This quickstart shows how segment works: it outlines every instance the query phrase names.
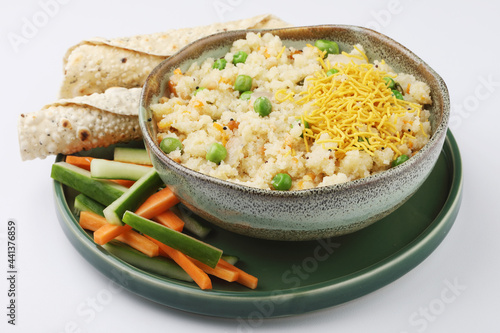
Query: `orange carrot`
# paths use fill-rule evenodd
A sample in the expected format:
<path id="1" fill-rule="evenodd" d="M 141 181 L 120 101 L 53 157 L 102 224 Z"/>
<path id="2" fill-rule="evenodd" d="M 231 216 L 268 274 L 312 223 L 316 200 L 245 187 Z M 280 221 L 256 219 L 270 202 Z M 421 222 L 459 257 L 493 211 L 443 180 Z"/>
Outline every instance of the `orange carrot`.
<path id="1" fill-rule="evenodd" d="M 168 246 L 149 236 L 145 235 L 146 237 L 154 243 L 179 265 L 197 284 L 202 290 L 208 289 L 212 289 L 212 284 L 210 279 L 208 275 L 191 261 L 191 259 L 181 252 Z"/>
<path id="2" fill-rule="evenodd" d="M 183 229 L 184 225 L 184 221 L 177 216 L 176 214 L 169 210 L 166 211 L 156 216 L 152 219 L 159 223 L 174 230 L 181 232 Z"/>
<path id="3" fill-rule="evenodd" d="M 151 257 L 158 256 L 159 252 L 159 247 L 148 239 L 133 230 L 130 230 L 123 233 L 114 239 L 122 242 Z M 82 211 L 80 214 L 80 218 L 79 223 L 82 228 L 87 230 L 96 231 L 105 225 L 109 224 L 105 218 L 97 214 L 90 212 L 86 211 Z"/>
<path id="4" fill-rule="evenodd" d="M 80 214 L 79 225 L 84 229 L 94 231 L 98 230 L 99 228 L 108 223 L 106 219 L 103 217 L 95 213 L 88 211 L 81 211 Z"/>
<path id="5" fill-rule="evenodd" d="M 94 232 L 94 242 L 100 245 L 103 245 L 112 240 L 123 233 L 132 229 L 129 225 L 120 226 L 107 223 Z"/>
<path id="6" fill-rule="evenodd" d="M 193 263 L 204 271 L 208 274 L 218 277 L 226 281 L 230 282 L 237 281 L 238 277 L 239 277 L 239 273 L 234 270 L 227 268 L 222 265 L 218 264 L 215 268 L 213 268 L 195 259 L 191 258 L 190 258 Z"/>
<path id="7" fill-rule="evenodd" d="M 135 212 L 136 214 L 148 219 L 150 219 L 164 212 L 171 207 L 180 202 L 179 200 L 168 187 L 167 187 L 150 196 Z"/>
<path id="8" fill-rule="evenodd" d="M 218 263 L 218 265 L 222 265 L 221 266 L 239 273 L 238 277 L 236 281 L 237 282 L 251 289 L 255 289 L 257 286 L 258 280 L 259 279 L 247 273 L 233 265 L 222 259 L 220 259 Z"/>
<path id="9" fill-rule="evenodd" d="M 159 255 L 159 249 L 158 245 L 152 242 L 148 239 L 142 235 L 132 230 L 124 233 L 115 238 L 117 240 L 129 245 L 134 248 L 150 257 L 154 257 Z"/>
<path id="10" fill-rule="evenodd" d="M 67 155 L 65 161 L 67 161 L 65 162 L 84 169 L 88 171 L 90 171 L 90 166 L 92 159 L 95 159 L 93 157 L 79 156 Z"/>
<path id="11" fill-rule="evenodd" d="M 136 181 L 130 180 L 114 179 L 113 180 L 109 180 L 111 181 L 126 187 L 130 188 L 135 182 Z"/>

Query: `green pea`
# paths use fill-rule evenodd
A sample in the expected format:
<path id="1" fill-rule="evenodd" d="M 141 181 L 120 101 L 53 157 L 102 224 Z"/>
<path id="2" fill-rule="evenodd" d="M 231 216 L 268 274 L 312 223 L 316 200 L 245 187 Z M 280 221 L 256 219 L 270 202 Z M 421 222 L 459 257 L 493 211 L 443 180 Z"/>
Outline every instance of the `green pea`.
<path id="1" fill-rule="evenodd" d="M 366 137 L 359 136 L 357 141 L 360 142 L 364 142 L 365 140 L 367 144 L 371 144 L 369 143 L 369 139 L 370 138 Z"/>
<path id="2" fill-rule="evenodd" d="M 204 87 L 199 87 L 197 88 L 196 88 L 195 92 L 193 94 L 195 97 L 199 91 L 207 89 Z"/>
<path id="3" fill-rule="evenodd" d="M 221 143 L 215 142 L 210 145 L 208 149 L 206 154 L 206 158 L 207 160 L 215 163 L 218 164 L 225 159 L 227 155 L 227 151 L 226 149 Z"/>
<path id="4" fill-rule="evenodd" d="M 232 63 L 236 65 L 236 64 L 241 63 L 245 63 L 248 56 L 248 55 L 246 52 L 242 51 L 238 51 L 238 52 L 234 54 L 233 58 Z"/>
<path id="5" fill-rule="evenodd" d="M 275 190 L 286 191 L 290 189 L 292 184 L 292 180 L 290 176 L 288 174 L 284 173 L 277 173 L 273 178 L 271 183 Z"/>
<path id="6" fill-rule="evenodd" d="M 240 92 L 240 93 L 251 90 L 252 86 L 252 79 L 250 76 L 246 75 L 239 75 L 236 79 L 234 85 L 234 90 L 236 90 Z"/>
<path id="7" fill-rule="evenodd" d="M 393 95 L 397 98 L 395 99 L 404 100 L 404 98 L 402 94 L 402 93 L 395 89 L 392 89 L 392 91 Z"/>
<path id="8" fill-rule="evenodd" d="M 396 84 L 394 80 L 390 77 L 384 77 L 383 79 L 385 82 L 388 88 L 393 89 L 396 87 Z"/>
<path id="9" fill-rule="evenodd" d="M 401 155 L 392 162 L 392 167 L 394 167 L 401 164 L 409 159 L 409 156 L 402 154 L 404 155 Z"/>
<path id="10" fill-rule="evenodd" d="M 174 151 L 178 149 L 182 151 L 183 147 L 183 146 L 180 140 L 176 138 L 170 137 L 166 137 L 161 141 L 160 145 L 160 149 L 167 154 Z"/>
<path id="11" fill-rule="evenodd" d="M 339 54 L 340 51 L 337 43 L 332 41 L 320 39 L 315 42 L 315 46 L 319 49 L 324 52 L 326 51 L 326 56 L 329 54 Z"/>
<path id="12" fill-rule="evenodd" d="M 327 77 L 328 76 L 330 76 L 339 72 L 340 71 L 334 68 L 331 69 L 326 72 Z"/>
<path id="13" fill-rule="evenodd" d="M 269 99 L 263 96 L 258 98 L 254 101 L 254 111 L 256 112 L 262 117 L 266 116 L 270 114 L 272 110 L 272 105 Z"/>
<path id="14" fill-rule="evenodd" d="M 244 100 L 248 100 L 250 99 L 253 92 L 251 91 L 246 91 L 242 93 L 241 92 L 240 99 Z"/>
<path id="15" fill-rule="evenodd" d="M 214 69 L 223 70 L 226 66 L 227 62 L 224 58 L 220 59 L 215 60 L 215 61 L 212 67 Z"/>

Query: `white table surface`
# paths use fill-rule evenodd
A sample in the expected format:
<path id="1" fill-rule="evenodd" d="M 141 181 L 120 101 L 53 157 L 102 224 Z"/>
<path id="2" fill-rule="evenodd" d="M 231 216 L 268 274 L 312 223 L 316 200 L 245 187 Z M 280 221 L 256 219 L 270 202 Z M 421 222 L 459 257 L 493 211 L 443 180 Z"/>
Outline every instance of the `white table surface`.
<path id="1" fill-rule="evenodd" d="M 179 1 L 30 0 L 16 1 L 2 0 L 0 6 L 1 42 L 1 127 L 3 176 L 0 181 L 0 332 L 136 332 L 153 331 L 186 332 L 382 332 L 499 332 L 500 274 L 499 174 L 500 162 L 498 151 L 500 116 L 500 45 L 498 41 L 500 2 L 483 0 L 469 1 L 405 0 L 349 1 L 255 1 L 233 0 Z M 417 267 L 396 281 L 368 295 L 338 306 L 298 316 L 266 320 L 244 325 L 239 321 L 195 315 L 164 307 L 123 290 L 109 293 L 111 282 L 80 256 L 63 234 L 55 213 L 50 170 L 53 158 L 22 162 L 18 150 L 16 122 L 20 113 L 35 111 L 56 99 L 62 76 L 62 57 L 68 48 L 83 39 L 96 36 L 117 37 L 162 31 L 167 29 L 201 25 L 253 16 L 263 13 L 272 13 L 289 22 L 299 25 L 330 24 L 349 24 L 371 27 L 395 39 L 416 53 L 440 74 L 448 85 L 452 102 L 452 119 L 450 126 L 461 150 L 464 176 L 463 203 L 453 228 L 437 249 Z M 17 296 L 16 326 L 7 324 L 8 301 L 6 225 L 10 218 L 17 222 Z M 23 25 L 48 8 L 52 4 L 49 18 L 16 49 L 8 39 L 9 33 L 22 34 Z M 112 296 L 94 306 L 92 302 L 103 293 Z"/>

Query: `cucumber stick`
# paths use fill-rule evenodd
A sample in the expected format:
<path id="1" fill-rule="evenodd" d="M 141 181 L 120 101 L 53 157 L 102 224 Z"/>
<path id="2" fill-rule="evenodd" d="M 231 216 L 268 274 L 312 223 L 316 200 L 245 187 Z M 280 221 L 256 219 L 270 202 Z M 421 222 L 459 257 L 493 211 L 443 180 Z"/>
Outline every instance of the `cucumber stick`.
<path id="1" fill-rule="evenodd" d="M 103 211 L 105 208 L 105 206 L 94 200 L 85 195 L 80 193 L 75 197 L 74 202 L 74 207 L 77 213 L 78 213 L 82 211 L 89 211 L 95 213 L 99 215 L 104 216 Z"/>
<path id="2" fill-rule="evenodd" d="M 199 222 L 196 218 L 194 213 L 185 206 L 181 204 L 171 207 L 170 210 L 180 218 L 184 221 L 184 228 L 196 236 L 202 239 L 206 237 L 210 232 L 212 228 L 203 223 Z"/>
<path id="3" fill-rule="evenodd" d="M 123 217 L 123 222 L 129 225 L 133 228 L 183 253 L 188 256 L 198 260 L 214 269 L 222 255 L 222 250 L 218 249 L 213 246 L 180 232 L 173 230 L 162 225 L 142 217 L 130 211 L 126 211 Z"/>
<path id="4" fill-rule="evenodd" d="M 90 170 L 92 178 L 101 179 L 120 179 L 131 180 L 135 181 L 139 179 L 144 175 L 151 170 L 151 167 L 135 164 L 121 162 L 102 159 L 92 159 Z"/>
<path id="5" fill-rule="evenodd" d="M 128 263 L 136 267 L 150 272 L 180 280 L 192 282 L 193 280 L 183 269 L 172 260 L 161 257 L 149 257 L 125 244 L 117 241 L 112 241 L 102 246 L 108 251 L 108 252 Z"/>
<path id="6" fill-rule="evenodd" d="M 114 160 L 117 161 L 132 163 L 148 165 L 152 165 L 149 155 L 146 149 L 137 148 L 123 147 L 115 147 L 114 152 Z"/>
<path id="7" fill-rule="evenodd" d="M 154 168 L 149 168 L 149 171 L 142 177 L 138 180 L 121 196 L 104 209 L 104 215 L 110 224 L 123 225 L 121 220 L 125 211 L 130 210 L 134 211 L 150 196 L 157 191 L 159 187 L 163 185 L 163 182 Z"/>
<path id="8" fill-rule="evenodd" d="M 106 206 L 112 203 L 128 190 L 126 187 L 104 180 L 92 179 L 89 171 L 83 169 L 64 162 L 57 162 L 52 165 L 51 176 L 54 180 L 58 181 L 67 186 L 72 188 Z"/>

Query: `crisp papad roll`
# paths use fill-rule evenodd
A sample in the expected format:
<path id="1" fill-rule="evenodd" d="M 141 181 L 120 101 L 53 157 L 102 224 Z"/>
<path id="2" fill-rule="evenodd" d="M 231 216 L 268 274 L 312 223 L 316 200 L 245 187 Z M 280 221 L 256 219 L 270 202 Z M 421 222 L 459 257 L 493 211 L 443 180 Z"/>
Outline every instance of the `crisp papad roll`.
<path id="1" fill-rule="evenodd" d="M 118 87 L 108 89 L 103 93 L 77 97 L 70 99 L 62 99 L 50 104 L 35 112 L 20 115 L 18 122 L 18 136 L 21 156 L 22 160 L 29 160 L 37 158 L 41 158 L 60 153 L 69 154 L 98 147 L 104 147 L 117 143 L 140 139 L 142 136 L 138 121 L 138 112 L 141 89 L 137 88 L 129 89 Z"/>
<path id="2" fill-rule="evenodd" d="M 60 92 L 60 98 L 69 98 L 103 92 L 110 87 L 122 87 L 129 88 L 142 87 L 149 73 L 162 61 L 193 41 L 202 37 L 219 32 L 231 30 L 271 28 L 276 28 L 288 26 L 284 21 L 272 15 L 267 14 L 246 19 L 191 28 L 187 28 L 146 35 L 142 35 L 125 38 L 109 39 L 97 38 L 85 40 L 69 49 L 64 58 L 64 77 Z"/>

